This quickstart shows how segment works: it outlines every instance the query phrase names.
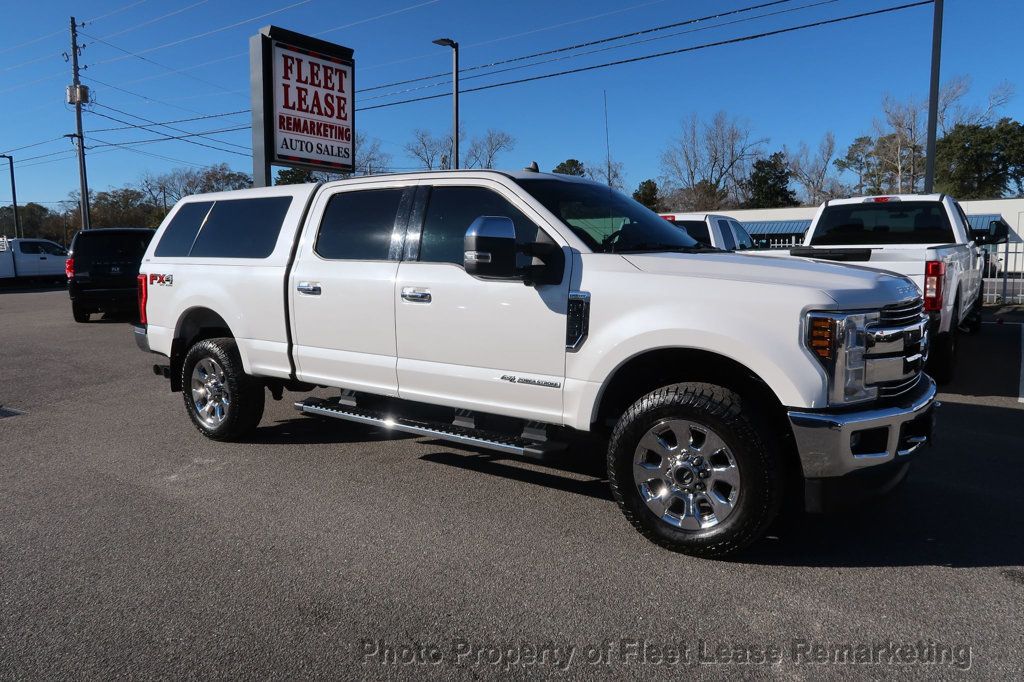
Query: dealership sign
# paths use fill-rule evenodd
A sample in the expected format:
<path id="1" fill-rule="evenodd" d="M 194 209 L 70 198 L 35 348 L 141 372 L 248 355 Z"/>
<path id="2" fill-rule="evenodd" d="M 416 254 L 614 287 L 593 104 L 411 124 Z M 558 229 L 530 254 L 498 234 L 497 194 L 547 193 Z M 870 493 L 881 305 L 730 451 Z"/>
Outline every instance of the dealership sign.
<path id="1" fill-rule="evenodd" d="M 354 65 L 352 49 L 268 25 L 250 40 L 253 120 L 254 177 L 257 186 L 270 185 L 270 165 L 280 165 L 338 172 L 352 172 L 354 168 L 355 141 L 354 118 Z"/>

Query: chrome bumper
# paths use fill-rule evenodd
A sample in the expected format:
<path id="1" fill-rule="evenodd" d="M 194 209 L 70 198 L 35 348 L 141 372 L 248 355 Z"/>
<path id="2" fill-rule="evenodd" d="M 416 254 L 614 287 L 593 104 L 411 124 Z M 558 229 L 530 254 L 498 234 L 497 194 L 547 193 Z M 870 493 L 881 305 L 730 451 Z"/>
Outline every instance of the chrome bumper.
<path id="1" fill-rule="evenodd" d="M 908 458 L 932 439 L 932 409 L 935 405 L 936 387 L 931 378 L 924 375 L 922 379 L 923 388 L 916 389 L 901 405 L 855 412 L 833 413 L 790 410 L 788 414 L 795 439 L 805 478 L 822 478 L 842 476 L 857 470 Z"/>

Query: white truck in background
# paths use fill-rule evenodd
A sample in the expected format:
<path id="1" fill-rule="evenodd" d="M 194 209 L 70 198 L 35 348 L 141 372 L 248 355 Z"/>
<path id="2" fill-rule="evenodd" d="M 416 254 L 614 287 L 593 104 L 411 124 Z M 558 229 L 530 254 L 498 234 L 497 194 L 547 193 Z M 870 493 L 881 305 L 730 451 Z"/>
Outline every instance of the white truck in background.
<path id="1" fill-rule="evenodd" d="M 296 401 L 300 413 L 442 439 L 523 457 L 556 457 L 568 442 L 604 443 L 593 455 L 606 460 L 612 493 L 632 526 L 659 545 L 702 556 L 722 556 L 761 538 L 786 499 L 820 510 L 834 494 L 887 490 L 904 475 L 911 459 L 930 441 L 936 387 L 923 370 L 928 332 L 917 287 L 904 276 L 813 261 L 770 259 L 708 249 L 648 209 L 604 185 L 569 176 L 469 170 L 362 177 L 324 184 L 290 185 L 186 197 L 169 212 L 144 255 L 139 278 L 140 324 L 133 329 L 138 347 L 164 357 L 153 369 L 182 394 L 186 415 L 203 435 L 214 440 L 246 439 L 262 418 L 265 396 L 330 386 L 339 393 Z"/>
<path id="2" fill-rule="evenodd" d="M 12 238 L 0 237 L 0 280 L 64 280 L 67 250 L 59 244 L 48 240 L 40 239 Z"/>
<path id="3" fill-rule="evenodd" d="M 755 245 L 753 240 L 739 221 L 726 215 L 707 213 L 691 212 L 689 213 L 664 213 L 660 214 L 662 218 L 683 229 L 692 237 L 702 244 L 715 248 L 728 251 L 753 249 Z"/>
<path id="4" fill-rule="evenodd" d="M 945 194 L 871 196 L 827 201 L 820 206 L 805 236 L 803 245 L 787 250 L 758 251 L 756 255 L 791 256 L 836 261 L 902 274 L 914 281 L 922 295 L 931 333 L 929 372 L 940 384 L 951 380 L 954 368 L 957 336 L 960 331 L 976 332 L 980 327 L 984 258 L 980 245 L 1006 240 L 1006 223 L 994 222 L 985 230 L 972 230 L 963 209 L 955 199 Z"/>

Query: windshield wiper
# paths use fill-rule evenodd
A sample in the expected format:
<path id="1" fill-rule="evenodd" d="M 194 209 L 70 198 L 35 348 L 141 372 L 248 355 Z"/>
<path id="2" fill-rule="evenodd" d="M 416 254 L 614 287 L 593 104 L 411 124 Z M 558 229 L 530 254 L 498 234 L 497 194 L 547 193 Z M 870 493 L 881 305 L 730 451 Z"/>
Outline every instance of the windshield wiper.
<path id="1" fill-rule="evenodd" d="M 708 253 L 721 251 L 721 249 L 702 245 L 688 246 L 654 243 L 641 243 L 632 245 L 628 248 L 614 250 L 615 253 L 668 252 L 691 253 Z"/>

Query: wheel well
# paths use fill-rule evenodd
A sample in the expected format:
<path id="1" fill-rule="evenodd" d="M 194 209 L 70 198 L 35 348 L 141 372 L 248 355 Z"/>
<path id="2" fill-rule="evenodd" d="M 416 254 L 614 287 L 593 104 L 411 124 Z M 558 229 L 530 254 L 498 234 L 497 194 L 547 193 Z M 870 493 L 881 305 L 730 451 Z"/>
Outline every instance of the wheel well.
<path id="1" fill-rule="evenodd" d="M 234 337 L 225 320 L 215 312 L 206 308 L 193 308 L 186 312 L 179 321 L 176 333 L 172 343 L 170 361 L 170 375 L 171 387 L 173 391 L 181 391 L 181 369 L 186 353 L 196 343 L 207 338 Z"/>
<path id="2" fill-rule="evenodd" d="M 786 410 L 772 389 L 755 373 L 737 361 L 709 351 L 683 348 L 669 348 L 649 351 L 630 359 L 614 372 L 602 393 L 592 429 L 598 432 L 609 432 L 622 413 L 639 398 L 658 388 L 679 382 L 696 381 L 716 384 L 736 392 L 743 401 L 756 404 L 763 409 L 749 411 L 749 415 L 770 438 L 775 438 L 785 459 L 789 484 L 794 484 L 801 478 L 802 472 Z"/>

